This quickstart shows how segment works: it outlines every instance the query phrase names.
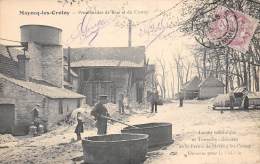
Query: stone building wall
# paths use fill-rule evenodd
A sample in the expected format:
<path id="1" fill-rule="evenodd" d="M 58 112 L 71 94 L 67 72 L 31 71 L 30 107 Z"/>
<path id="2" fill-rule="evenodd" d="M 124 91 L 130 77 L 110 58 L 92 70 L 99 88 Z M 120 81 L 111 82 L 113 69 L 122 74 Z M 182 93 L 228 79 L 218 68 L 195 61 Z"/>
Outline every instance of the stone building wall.
<path id="1" fill-rule="evenodd" d="M 48 83 L 52 84 L 57 87 L 63 87 L 63 53 L 62 46 L 43 46 L 42 51 L 41 63 L 42 75 L 43 80 L 48 82 Z"/>
<path id="2" fill-rule="evenodd" d="M 43 103 L 45 97 L 39 94 L 32 92 L 29 90 L 20 86 L 14 84 L 4 79 L 0 79 L 0 81 L 3 85 L 3 98 L 9 98 L 13 100 L 15 107 L 15 115 L 14 126 L 15 124 L 14 130 L 14 134 L 18 135 L 22 135 L 27 134 L 29 126 L 33 120 L 32 109 L 38 104 L 40 105 L 39 112 L 39 116 L 45 118 L 46 118 L 46 114 Z"/>

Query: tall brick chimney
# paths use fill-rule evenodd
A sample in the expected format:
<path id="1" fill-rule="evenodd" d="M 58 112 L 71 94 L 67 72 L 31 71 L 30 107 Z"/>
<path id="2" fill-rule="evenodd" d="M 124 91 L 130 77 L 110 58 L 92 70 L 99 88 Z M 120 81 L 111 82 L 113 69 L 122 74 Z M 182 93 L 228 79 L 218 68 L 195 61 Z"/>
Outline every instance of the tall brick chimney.
<path id="1" fill-rule="evenodd" d="M 28 81 L 29 79 L 29 70 L 30 72 L 29 65 L 29 57 L 25 55 L 17 55 L 18 61 L 18 78 L 22 80 Z"/>
<path id="2" fill-rule="evenodd" d="M 131 44 L 132 41 L 131 39 L 132 35 L 131 32 L 132 34 L 132 22 L 129 18 L 128 23 L 128 47 L 131 47 L 132 42 Z"/>
<path id="3" fill-rule="evenodd" d="M 54 86 L 62 88 L 63 86 L 63 50 L 62 46 L 61 41 L 62 30 L 58 28 L 50 26 L 40 25 L 24 25 L 20 27 L 21 31 L 21 40 L 24 42 L 28 42 L 28 53 L 30 56 L 30 71 L 31 69 L 30 75 L 32 79 L 42 80 Z"/>

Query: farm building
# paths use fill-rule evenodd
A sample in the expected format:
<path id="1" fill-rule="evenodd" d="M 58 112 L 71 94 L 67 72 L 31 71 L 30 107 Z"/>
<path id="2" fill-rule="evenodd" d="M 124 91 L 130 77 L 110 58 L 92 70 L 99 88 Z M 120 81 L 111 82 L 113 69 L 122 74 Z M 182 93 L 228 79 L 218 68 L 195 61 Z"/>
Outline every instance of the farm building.
<path id="1" fill-rule="evenodd" d="M 87 103 L 91 105 L 95 104 L 97 101 L 98 95 L 103 94 L 108 95 L 109 101 L 117 104 L 118 97 L 120 93 L 126 94 L 124 95 L 128 97 L 129 102 L 134 102 L 141 103 L 144 98 L 145 63 L 145 48 L 141 46 L 142 47 L 111 47 L 89 48 L 74 48 L 64 49 L 64 55 L 68 57 L 68 52 L 70 52 L 71 67 L 79 76 L 79 93 L 80 93 L 86 96 Z"/>
<path id="2" fill-rule="evenodd" d="M 17 135 L 23 135 L 27 133 L 33 119 L 33 109 L 38 106 L 39 117 L 45 126 L 46 130 L 65 118 L 65 116 L 80 106 L 83 102 L 85 97 L 84 96 L 64 88 L 63 74 L 63 51 L 61 43 L 61 29 L 49 26 L 35 25 L 25 25 L 21 27 L 21 35 L 22 45 L 12 46 L 1 45 L 0 52 L 1 61 L 0 62 L 0 133 L 11 133 Z M 23 47 L 23 51 L 14 47 Z"/>
<path id="3" fill-rule="evenodd" d="M 200 80 L 197 76 L 196 76 L 191 79 L 191 80 L 184 84 L 183 88 L 182 90 L 184 95 L 184 99 L 193 99 L 198 97 L 199 93 L 199 85 L 201 81 Z"/>
<path id="4" fill-rule="evenodd" d="M 224 93 L 224 89 L 225 85 L 219 80 L 213 76 L 209 76 L 209 77 L 202 81 L 199 85 L 199 98 L 201 99 L 205 99 L 215 97 L 219 94 L 223 94 Z"/>
<path id="5" fill-rule="evenodd" d="M 66 89 L 40 84 L 33 82 L 25 81 L 12 78 L 0 74 L 0 82 L 1 86 L 0 91 L 1 98 L 0 99 L 0 133 L 10 133 L 18 135 L 22 135 L 27 134 L 29 125 L 33 122 L 33 114 L 32 109 L 37 105 L 39 105 L 39 116 L 42 120 L 47 129 L 55 124 L 59 121 L 64 119 L 66 115 L 72 112 L 72 110 L 78 108 L 82 102 L 84 96 Z"/>

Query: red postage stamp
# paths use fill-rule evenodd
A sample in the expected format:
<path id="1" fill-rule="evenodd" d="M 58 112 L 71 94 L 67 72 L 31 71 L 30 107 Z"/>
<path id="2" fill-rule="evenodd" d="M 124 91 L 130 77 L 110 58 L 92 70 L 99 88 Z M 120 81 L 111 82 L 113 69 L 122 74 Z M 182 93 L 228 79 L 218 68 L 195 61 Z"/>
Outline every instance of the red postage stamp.
<path id="1" fill-rule="evenodd" d="M 249 44 L 256 29 L 258 22 L 257 20 L 245 14 L 238 11 L 232 10 L 222 6 L 216 9 L 215 16 L 215 20 L 211 22 L 209 26 L 209 30 L 207 31 L 207 35 L 208 39 L 215 43 L 228 46 L 244 53 L 248 51 Z"/>

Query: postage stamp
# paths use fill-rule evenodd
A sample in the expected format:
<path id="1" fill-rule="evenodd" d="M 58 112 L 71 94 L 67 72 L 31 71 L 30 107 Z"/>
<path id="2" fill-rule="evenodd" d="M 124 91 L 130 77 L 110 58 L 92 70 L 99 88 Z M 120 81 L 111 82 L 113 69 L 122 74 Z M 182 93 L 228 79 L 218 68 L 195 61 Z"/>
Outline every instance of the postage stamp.
<path id="1" fill-rule="evenodd" d="M 232 48 L 244 53 L 248 51 L 249 44 L 256 29 L 258 23 L 257 20 L 241 12 L 229 9 L 225 7 L 221 6 L 216 9 L 215 14 L 215 21 L 212 21 L 209 26 L 209 30 L 207 32 L 207 36 L 210 41 L 217 45 L 226 45 Z"/>

